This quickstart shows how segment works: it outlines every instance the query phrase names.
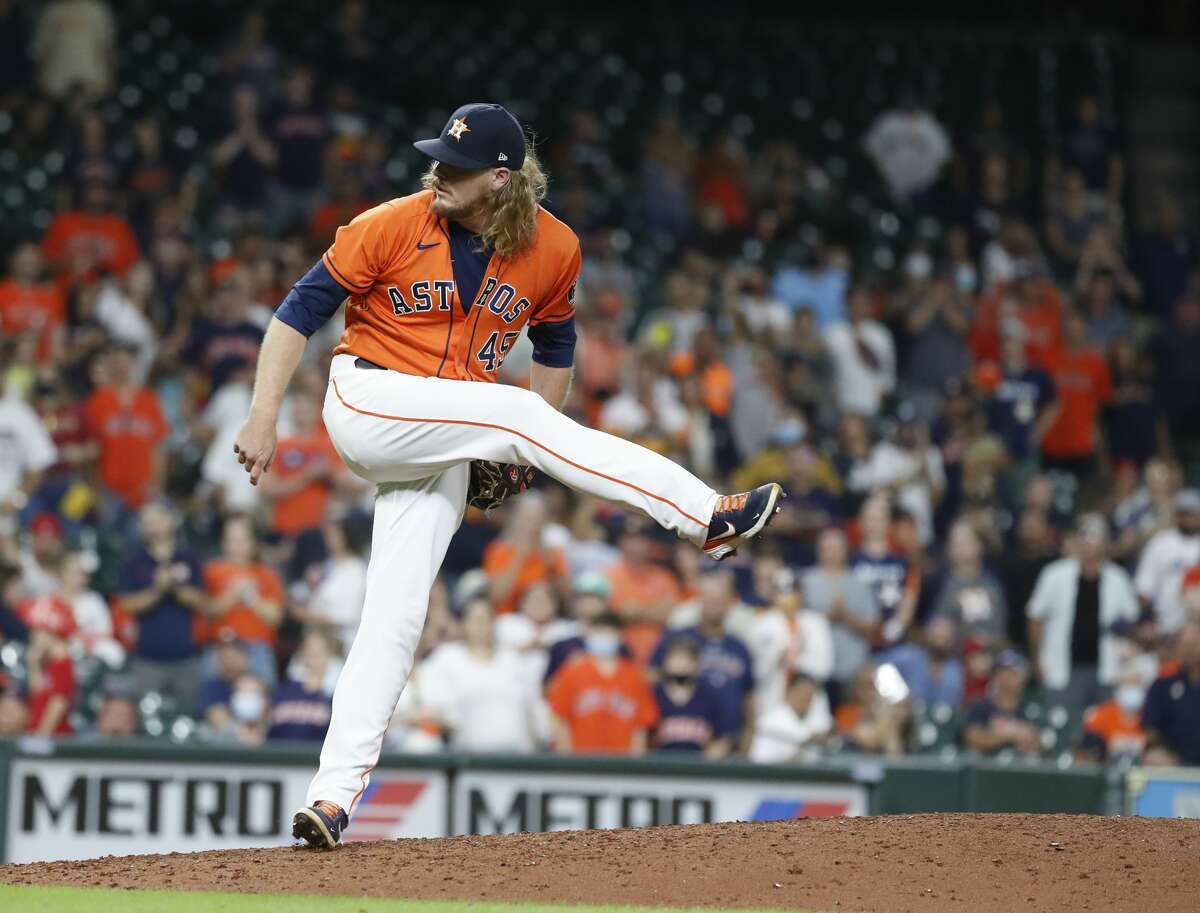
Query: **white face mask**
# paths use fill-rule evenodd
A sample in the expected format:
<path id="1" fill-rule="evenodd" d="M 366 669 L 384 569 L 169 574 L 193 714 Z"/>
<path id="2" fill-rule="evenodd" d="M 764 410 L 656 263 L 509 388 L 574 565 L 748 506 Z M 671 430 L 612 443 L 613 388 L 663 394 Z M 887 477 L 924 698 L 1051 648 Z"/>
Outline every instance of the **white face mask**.
<path id="1" fill-rule="evenodd" d="M 257 691 L 242 690 L 234 693 L 231 698 L 230 707 L 233 715 L 240 723 L 256 723 L 261 721 L 265 710 L 265 698 L 263 694 Z"/>
<path id="2" fill-rule="evenodd" d="M 1134 713 L 1142 707 L 1144 695 L 1143 689 L 1136 685 L 1120 685 L 1115 689 L 1114 698 L 1120 707 L 1128 713 Z"/>
<path id="3" fill-rule="evenodd" d="M 913 253 L 906 258 L 905 267 L 907 275 L 912 279 L 921 280 L 928 278 L 932 272 L 932 260 L 928 254 L 922 253 Z"/>
<path id="4" fill-rule="evenodd" d="M 588 633 L 585 637 L 585 647 L 590 654 L 600 657 L 612 657 L 618 654 L 620 647 L 620 638 L 618 634 L 609 632 Z"/>

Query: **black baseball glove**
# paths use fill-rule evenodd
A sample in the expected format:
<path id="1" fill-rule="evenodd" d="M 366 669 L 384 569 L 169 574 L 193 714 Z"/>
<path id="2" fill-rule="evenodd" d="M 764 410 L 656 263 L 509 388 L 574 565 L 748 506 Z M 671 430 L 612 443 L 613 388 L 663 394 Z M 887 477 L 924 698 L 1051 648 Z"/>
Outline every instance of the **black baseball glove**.
<path id="1" fill-rule="evenodd" d="M 508 497 L 519 494 L 528 488 L 534 477 L 533 467 L 489 461 L 476 460 L 471 463 L 469 484 L 467 496 L 467 505 L 489 512 L 495 509 Z"/>

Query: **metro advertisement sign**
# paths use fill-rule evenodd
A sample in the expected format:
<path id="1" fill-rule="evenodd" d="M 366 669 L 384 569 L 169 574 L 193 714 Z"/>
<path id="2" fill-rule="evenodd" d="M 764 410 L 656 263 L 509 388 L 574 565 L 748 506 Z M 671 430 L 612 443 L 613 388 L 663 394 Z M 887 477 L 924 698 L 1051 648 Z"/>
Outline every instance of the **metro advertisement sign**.
<path id="1" fill-rule="evenodd" d="M 480 834 L 609 828 L 734 821 L 777 820 L 816 816 L 861 815 L 867 812 L 867 790 L 862 785 L 792 782 L 634 776 L 619 775 L 492 772 L 467 769 L 456 777 L 454 827 L 455 834 Z"/>
<path id="2" fill-rule="evenodd" d="M 286 845 L 291 842 L 291 817 L 303 803 L 312 772 L 308 768 L 254 765 L 196 764 L 156 765 L 138 762 L 43 759 L 14 759 L 10 772 L 5 862 L 79 859 L 100 856 Z M 441 836 L 445 834 L 446 776 L 442 771 L 376 770 L 345 837 L 347 841 L 415 836 Z"/>

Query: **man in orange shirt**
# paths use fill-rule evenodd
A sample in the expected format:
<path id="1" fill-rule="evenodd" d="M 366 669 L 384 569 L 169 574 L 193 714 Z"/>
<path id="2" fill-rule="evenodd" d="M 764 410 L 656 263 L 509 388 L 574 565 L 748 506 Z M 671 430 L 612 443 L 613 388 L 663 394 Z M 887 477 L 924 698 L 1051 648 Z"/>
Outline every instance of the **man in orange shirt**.
<path id="1" fill-rule="evenodd" d="M 658 707 L 646 677 L 635 664 L 619 655 L 622 620 L 613 613 L 604 613 L 589 624 L 584 637 L 585 652 L 566 663 L 551 679 L 548 690 L 548 702 L 554 714 L 554 748 L 561 753 L 582 753 L 640 755 L 646 751 L 648 731 L 656 725 L 659 717 Z"/>
<path id="2" fill-rule="evenodd" d="M 139 248 L 133 231 L 125 219 L 113 211 L 113 192 L 106 181 L 92 181 L 83 187 L 81 208 L 60 212 L 50 224 L 42 242 L 42 251 L 66 285 L 73 285 L 79 280 L 95 276 L 99 269 L 121 276 L 140 258 Z"/>
<path id="3" fill-rule="evenodd" d="M 1077 754 L 1084 760 L 1105 761 L 1124 756 L 1136 759 L 1140 757 L 1146 745 L 1146 734 L 1141 724 L 1141 714 L 1146 688 L 1138 672 L 1130 671 L 1122 676 L 1114 691 L 1111 699 L 1089 709 L 1084 718 L 1084 729 Z"/>
<path id="4" fill-rule="evenodd" d="M 565 557 L 561 550 L 544 548 L 541 537 L 546 524 L 546 507 L 540 495 L 530 492 L 515 505 L 500 536 L 488 544 L 484 552 L 483 567 L 489 578 L 491 599 L 496 615 L 512 613 L 528 589 L 538 583 L 549 583 L 566 596 L 568 573 Z"/>
<path id="5" fill-rule="evenodd" d="M 138 385 L 134 377 L 136 347 L 117 342 L 105 361 L 105 383 L 94 391 L 84 405 L 84 420 L 90 435 L 98 444 L 100 452 L 97 470 L 100 481 L 129 509 L 137 509 L 162 488 L 164 460 L 161 445 L 169 431 L 158 397 L 150 388 Z"/>
<path id="6" fill-rule="evenodd" d="M 278 680 L 274 652 L 278 626 L 283 616 L 284 592 L 279 575 L 270 567 L 257 560 L 257 543 L 251 519 L 243 515 L 234 515 L 225 520 L 222 541 L 222 558 L 207 562 L 203 571 L 204 586 L 211 600 L 205 608 L 211 619 L 208 625 L 208 639 L 220 642 L 232 639 L 241 641 L 248 655 L 250 672 L 271 686 Z M 211 648 L 205 653 L 206 679 L 216 674 L 216 650 Z"/>
<path id="7" fill-rule="evenodd" d="M 25 243 L 18 246 L 11 259 L 8 279 L 0 283 L 0 335 L 15 336 L 27 332 L 35 333 L 38 339 L 37 348 L 38 361 L 47 362 L 58 348 L 65 319 L 65 306 L 61 291 L 54 283 L 40 282 L 44 261 L 36 244 Z"/>
<path id="8" fill-rule="evenodd" d="M 655 543 L 640 520 L 631 517 L 619 541 L 621 559 L 608 569 L 607 575 L 612 587 L 611 606 L 625 621 L 624 640 L 639 666 L 645 666 L 659 642 L 670 613 L 683 600 L 677 579 L 670 571 L 652 560 Z"/>
<path id="9" fill-rule="evenodd" d="M 1112 383 L 1107 363 L 1102 356 L 1087 344 L 1086 323 L 1079 313 L 1070 313 L 1065 322 L 1066 345 L 1062 353 L 1050 358 L 1048 365 L 1057 392 L 1060 409 L 1058 416 L 1042 439 L 1043 467 L 1070 472 L 1082 480 L 1088 480 L 1097 469 L 1097 458 L 1100 445 L 1100 409 L 1112 399 Z"/>
<path id="10" fill-rule="evenodd" d="M 1062 351 L 1062 300 L 1055 286 L 1046 278 L 1034 275 L 1031 266 L 1020 264 L 1018 273 L 1011 282 L 980 298 L 977 303 L 975 319 L 969 334 L 968 341 L 976 362 L 997 361 L 1001 358 L 1002 329 L 1008 326 L 1011 318 L 1019 324 L 1027 361 L 1034 367 L 1048 370 L 1048 363 Z"/>
<path id="11" fill-rule="evenodd" d="M 299 392 L 293 399 L 292 411 L 293 433 L 279 440 L 272 468 L 274 472 L 263 480 L 263 494 L 273 505 L 271 526 L 276 533 L 289 538 L 320 526 L 323 521 L 330 493 L 341 487 L 357 487 L 355 480 L 346 473 L 337 458 L 337 454 L 320 419 L 318 404 L 308 395 Z"/>

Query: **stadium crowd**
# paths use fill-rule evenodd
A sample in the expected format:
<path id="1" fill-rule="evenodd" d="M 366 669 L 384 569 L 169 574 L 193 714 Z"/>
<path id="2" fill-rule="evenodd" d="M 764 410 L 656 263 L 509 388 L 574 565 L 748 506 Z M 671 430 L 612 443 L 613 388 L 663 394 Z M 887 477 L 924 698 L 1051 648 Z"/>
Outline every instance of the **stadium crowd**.
<path id="1" fill-rule="evenodd" d="M 785 130 L 748 136 L 728 124 L 697 134 L 668 110 L 646 128 L 631 162 L 609 154 L 610 124 L 583 107 L 541 145 L 553 179 L 548 204 L 584 241 L 572 416 L 671 455 L 724 491 L 781 479 L 789 498 L 769 533 L 738 558 L 715 565 L 645 522 L 544 480 L 492 518 L 468 511 L 434 590 L 418 663 L 388 738 L 396 751 L 690 752 L 784 763 L 824 751 L 981 753 L 1200 764 L 1200 400 L 1200 292 L 1195 235 L 1167 193 L 1142 231 L 1128 218 L 1123 139 L 1095 95 L 1075 98 L 1061 145 L 1034 168 L 996 100 L 983 100 L 975 122 L 943 124 L 914 91 L 901 91 L 842 152 L 865 163 L 891 218 L 918 225 L 892 263 L 880 262 L 843 223 L 823 219 L 847 188 Z M 257 350 L 273 310 L 345 222 L 377 201 L 415 190 L 416 170 L 398 181 L 388 159 L 405 139 L 375 132 L 370 91 L 325 77 L 312 59 L 288 61 L 254 11 L 232 29 L 209 90 L 228 97 L 227 122 L 181 151 L 151 107 L 127 123 L 102 116 L 116 87 L 116 21 L 102 0 L 54 0 L 31 19 L 24 4 L 0 3 L 4 145 L 24 156 L 61 155 L 60 187 L 52 213 L 4 250 L 0 311 L 0 736 L 164 737 L 243 744 L 322 739 L 341 659 L 353 637 L 368 570 L 372 489 L 342 466 L 321 425 L 326 370 L 337 326 L 315 337 L 287 400 L 277 456 L 261 487 L 251 487 L 231 448 L 248 406 Z M 366 3 L 345 2 L 337 13 L 342 57 L 373 54 Z M 517 346 L 503 367 L 506 383 L 527 378 L 530 350 Z M 666 253 L 647 275 L 636 255 L 647 237 Z M 616 187 L 628 206 L 615 210 L 600 189 Z"/>

